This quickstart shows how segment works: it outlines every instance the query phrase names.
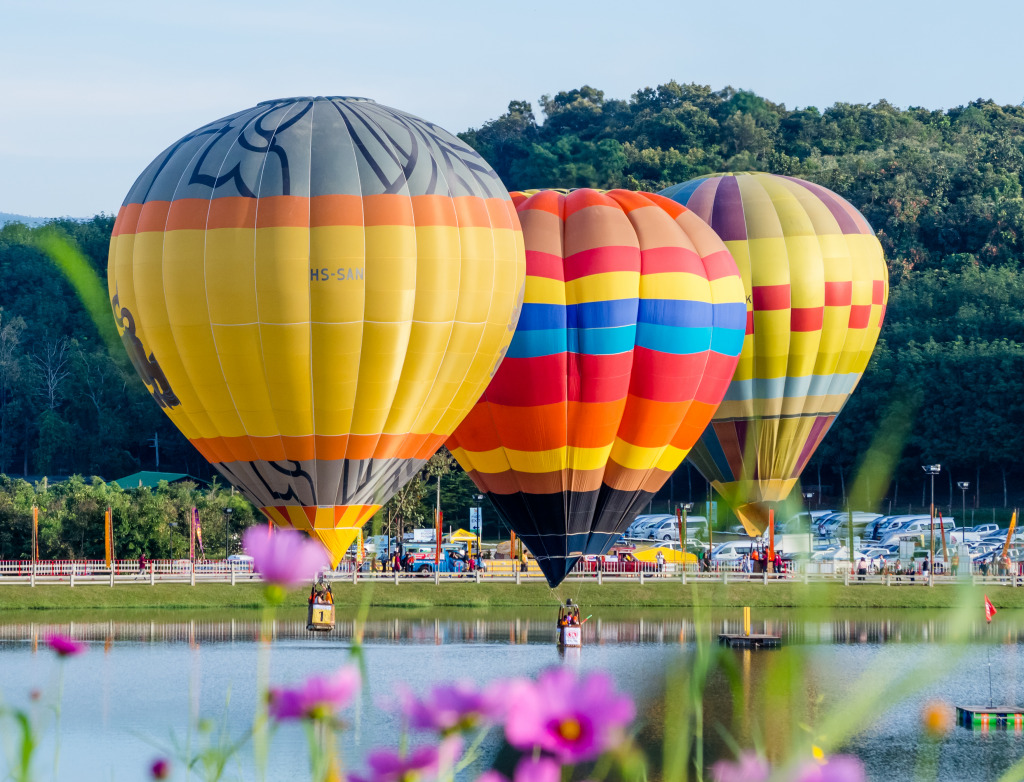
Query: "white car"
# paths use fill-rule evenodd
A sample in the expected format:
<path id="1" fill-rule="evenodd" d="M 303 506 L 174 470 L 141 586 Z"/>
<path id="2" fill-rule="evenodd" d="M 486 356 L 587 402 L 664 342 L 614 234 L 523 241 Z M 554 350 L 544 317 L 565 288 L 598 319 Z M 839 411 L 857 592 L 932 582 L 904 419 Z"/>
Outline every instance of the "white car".
<path id="1" fill-rule="evenodd" d="M 729 541 L 718 545 L 712 552 L 711 557 L 712 561 L 723 562 L 733 562 L 741 560 L 745 555 L 749 555 L 754 548 L 754 543 L 749 541 Z"/>

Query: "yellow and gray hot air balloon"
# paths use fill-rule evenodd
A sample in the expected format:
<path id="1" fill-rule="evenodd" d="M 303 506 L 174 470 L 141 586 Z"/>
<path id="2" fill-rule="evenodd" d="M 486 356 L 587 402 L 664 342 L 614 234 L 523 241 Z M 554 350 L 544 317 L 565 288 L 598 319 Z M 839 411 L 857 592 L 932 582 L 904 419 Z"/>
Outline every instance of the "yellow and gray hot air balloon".
<path id="1" fill-rule="evenodd" d="M 475 151 L 432 123 L 362 98 L 318 97 L 270 101 L 213 122 L 185 136 L 156 158 L 133 185 L 118 215 L 110 248 L 108 278 L 113 313 L 133 363 L 157 402 L 198 450 L 276 524 L 306 531 L 321 541 L 337 562 L 364 523 L 428 459 L 472 407 L 488 383 L 510 341 L 521 303 L 525 276 L 524 244 L 515 209 L 498 177 Z"/>
<path id="2" fill-rule="evenodd" d="M 769 504 L 785 499 L 861 377 L 877 341 L 888 296 L 888 274 L 881 247 L 867 221 L 851 204 L 826 188 L 799 179 L 761 173 L 714 175 L 666 188 L 661 194 L 689 208 L 712 226 L 735 258 L 747 293 L 747 329 L 737 371 L 712 422 L 688 458 L 730 504 L 750 534 L 761 533 L 767 525 Z"/>

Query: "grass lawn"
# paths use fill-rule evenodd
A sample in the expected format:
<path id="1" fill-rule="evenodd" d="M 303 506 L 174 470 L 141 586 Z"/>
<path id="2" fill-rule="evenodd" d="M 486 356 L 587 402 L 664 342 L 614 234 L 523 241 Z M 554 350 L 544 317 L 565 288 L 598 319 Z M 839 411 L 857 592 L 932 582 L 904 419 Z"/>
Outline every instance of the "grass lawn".
<path id="1" fill-rule="evenodd" d="M 982 605 L 983 595 L 988 594 L 999 608 L 1024 608 L 1024 588 L 953 586 L 903 586 L 823 584 L 727 584 L 709 583 L 684 585 L 676 581 L 604 584 L 567 582 L 554 591 L 541 584 L 450 582 L 435 586 L 432 581 L 394 583 L 357 584 L 337 582 L 333 589 L 337 605 L 358 605 L 366 601 L 375 606 L 403 608 L 551 606 L 554 601 L 570 597 L 587 606 L 656 607 L 720 606 L 854 608 L 950 608 L 962 605 Z M 138 584 L 110 586 L 100 584 L 35 586 L 0 585 L 0 612 L 45 609 L 227 609 L 258 608 L 261 604 L 262 588 L 255 584 L 200 584 L 194 587 L 184 584 Z M 305 605 L 308 592 L 304 589 L 289 593 L 286 605 Z"/>

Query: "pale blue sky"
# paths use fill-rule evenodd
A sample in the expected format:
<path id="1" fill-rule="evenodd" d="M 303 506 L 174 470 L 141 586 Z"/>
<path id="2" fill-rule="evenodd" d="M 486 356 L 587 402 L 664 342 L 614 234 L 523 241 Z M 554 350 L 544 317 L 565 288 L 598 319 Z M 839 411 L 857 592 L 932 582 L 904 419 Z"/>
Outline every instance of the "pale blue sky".
<path id="1" fill-rule="evenodd" d="M 1024 9 L 1018 2 L 909 2 L 874 0 L 859 3 L 723 0 L 656 2 L 444 2 L 289 0 L 174 0 L 167 2 L 104 0 L 0 0 L 0 211 L 42 216 L 115 213 L 136 176 L 166 146 L 203 123 L 267 99 L 299 95 L 361 95 L 424 117 L 455 133 L 499 115 L 513 98 L 535 101 L 540 95 L 589 84 L 619 98 L 669 80 L 745 88 L 791 107 L 887 99 L 897 104 L 947 108 L 981 97 L 1014 104 L 1024 101 L 1024 55 L 1020 44 Z"/>

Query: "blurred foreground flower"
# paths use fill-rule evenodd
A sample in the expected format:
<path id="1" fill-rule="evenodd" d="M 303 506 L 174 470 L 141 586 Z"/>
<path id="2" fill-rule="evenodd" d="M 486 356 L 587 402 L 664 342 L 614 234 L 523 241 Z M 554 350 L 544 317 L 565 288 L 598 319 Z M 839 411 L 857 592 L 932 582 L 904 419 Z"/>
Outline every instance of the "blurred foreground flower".
<path id="1" fill-rule="evenodd" d="M 86 645 L 71 638 L 60 634 L 53 634 L 46 636 L 46 643 L 60 658 L 79 655 L 86 651 Z"/>
<path id="2" fill-rule="evenodd" d="M 506 737 L 511 745 L 521 750 L 541 749 L 554 755 L 564 763 L 574 763 L 595 758 L 623 740 L 624 729 L 636 714 L 630 697 L 615 692 L 610 677 L 602 673 L 593 673 L 577 681 L 573 672 L 565 669 L 554 669 L 542 674 L 535 684 L 523 681 L 511 683 L 506 691 L 508 710 L 505 727 Z"/>
<path id="3" fill-rule="evenodd" d="M 268 711 L 271 717 L 279 721 L 306 719 L 322 720 L 330 718 L 334 713 L 350 704 L 360 685 L 361 678 L 358 668 L 353 665 L 348 665 L 327 676 L 313 676 L 297 688 L 270 688 L 268 695 Z"/>
<path id="4" fill-rule="evenodd" d="M 354 782 L 428 782 L 442 775 L 450 776 L 461 754 L 462 748 L 462 739 L 456 735 L 441 741 L 440 746 L 426 746 L 417 748 L 406 754 L 387 751 L 377 751 L 370 753 L 366 760 L 370 770 L 367 776 L 352 774 L 349 778 Z"/>
<path id="5" fill-rule="evenodd" d="M 541 758 L 523 757 L 516 766 L 512 782 L 559 782 L 561 775 L 561 766 L 550 758 Z M 478 782 L 508 782 L 507 778 L 498 772 L 492 770 L 484 773 L 478 778 Z"/>
<path id="6" fill-rule="evenodd" d="M 955 720 L 953 708 L 947 703 L 941 700 L 929 700 L 922 709 L 922 721 L 925 732 L 930 738 L 937 739 L 942 738 L 953 730 Z"/>
<path id="7" fill-rule="evenodd" d="M 150 767 L 150 777 L 155 780 L 164 780 L 169 778 L 170 774 L 170 762 L 165 758 L 159 758 L 152 763 Z"/>
<path id="8" fill-rule="evenodd" d="M 863 764 L 859 758 L 847 755 L 838 755 L 830 758 L 823 763 L 811 762 L 801 767 L 794 782 L 865 782 L 866 776 Z"/>
<path id="9" fill-rule="evenodd" d="M 277 530 L 271 538 L 265 525 L 248 528 L 243 537 L 243 549 L 254 559 L 254 568 L 268 584 L 267 597 L 271 602 L 280 603 L 283 599 L 282 589 L 293 588 L 315 577 L 317 572 L 329 566 L 327 555 L 321 546 L 301 533 L 286 529 Z"/>
<path id="10" fill-rule="evenodd" d="M 715 782 L 763 782 L 770 777 L 770 768 L 767 762 L 755 753 L 748 752 L 742 754 L 738 761 L 717 761 L 711 768 L 711 779 Z"/>
<path id="11" fill-rule="evenodd" d="M 450 684 L 442 684 L 432 687 L 426 696 L 419 698 L 406 689 L 400 693 L 402 711 L 409 720 L 411 729 L 436 731 L 443 735 L 472 729 L 497 717 L 499 710 L 497 706 L 498 699 L 492 691 L 482 691 L 469 681 Z"/>
<path id="12" fill-rule="evenodd" d="M 839 755 L 822 761 L 812 761 L 805 763 L 798 768 L 792 782 L 866 782 L 865 770 L 860 760 L 856 757 Z M 711 779 L 715 782 L 766 782 L 771 776 L 771 768 L 765 759 L 752 752 L 742 753 L 738 761 L 718 761 L 711 767 Z"/>

